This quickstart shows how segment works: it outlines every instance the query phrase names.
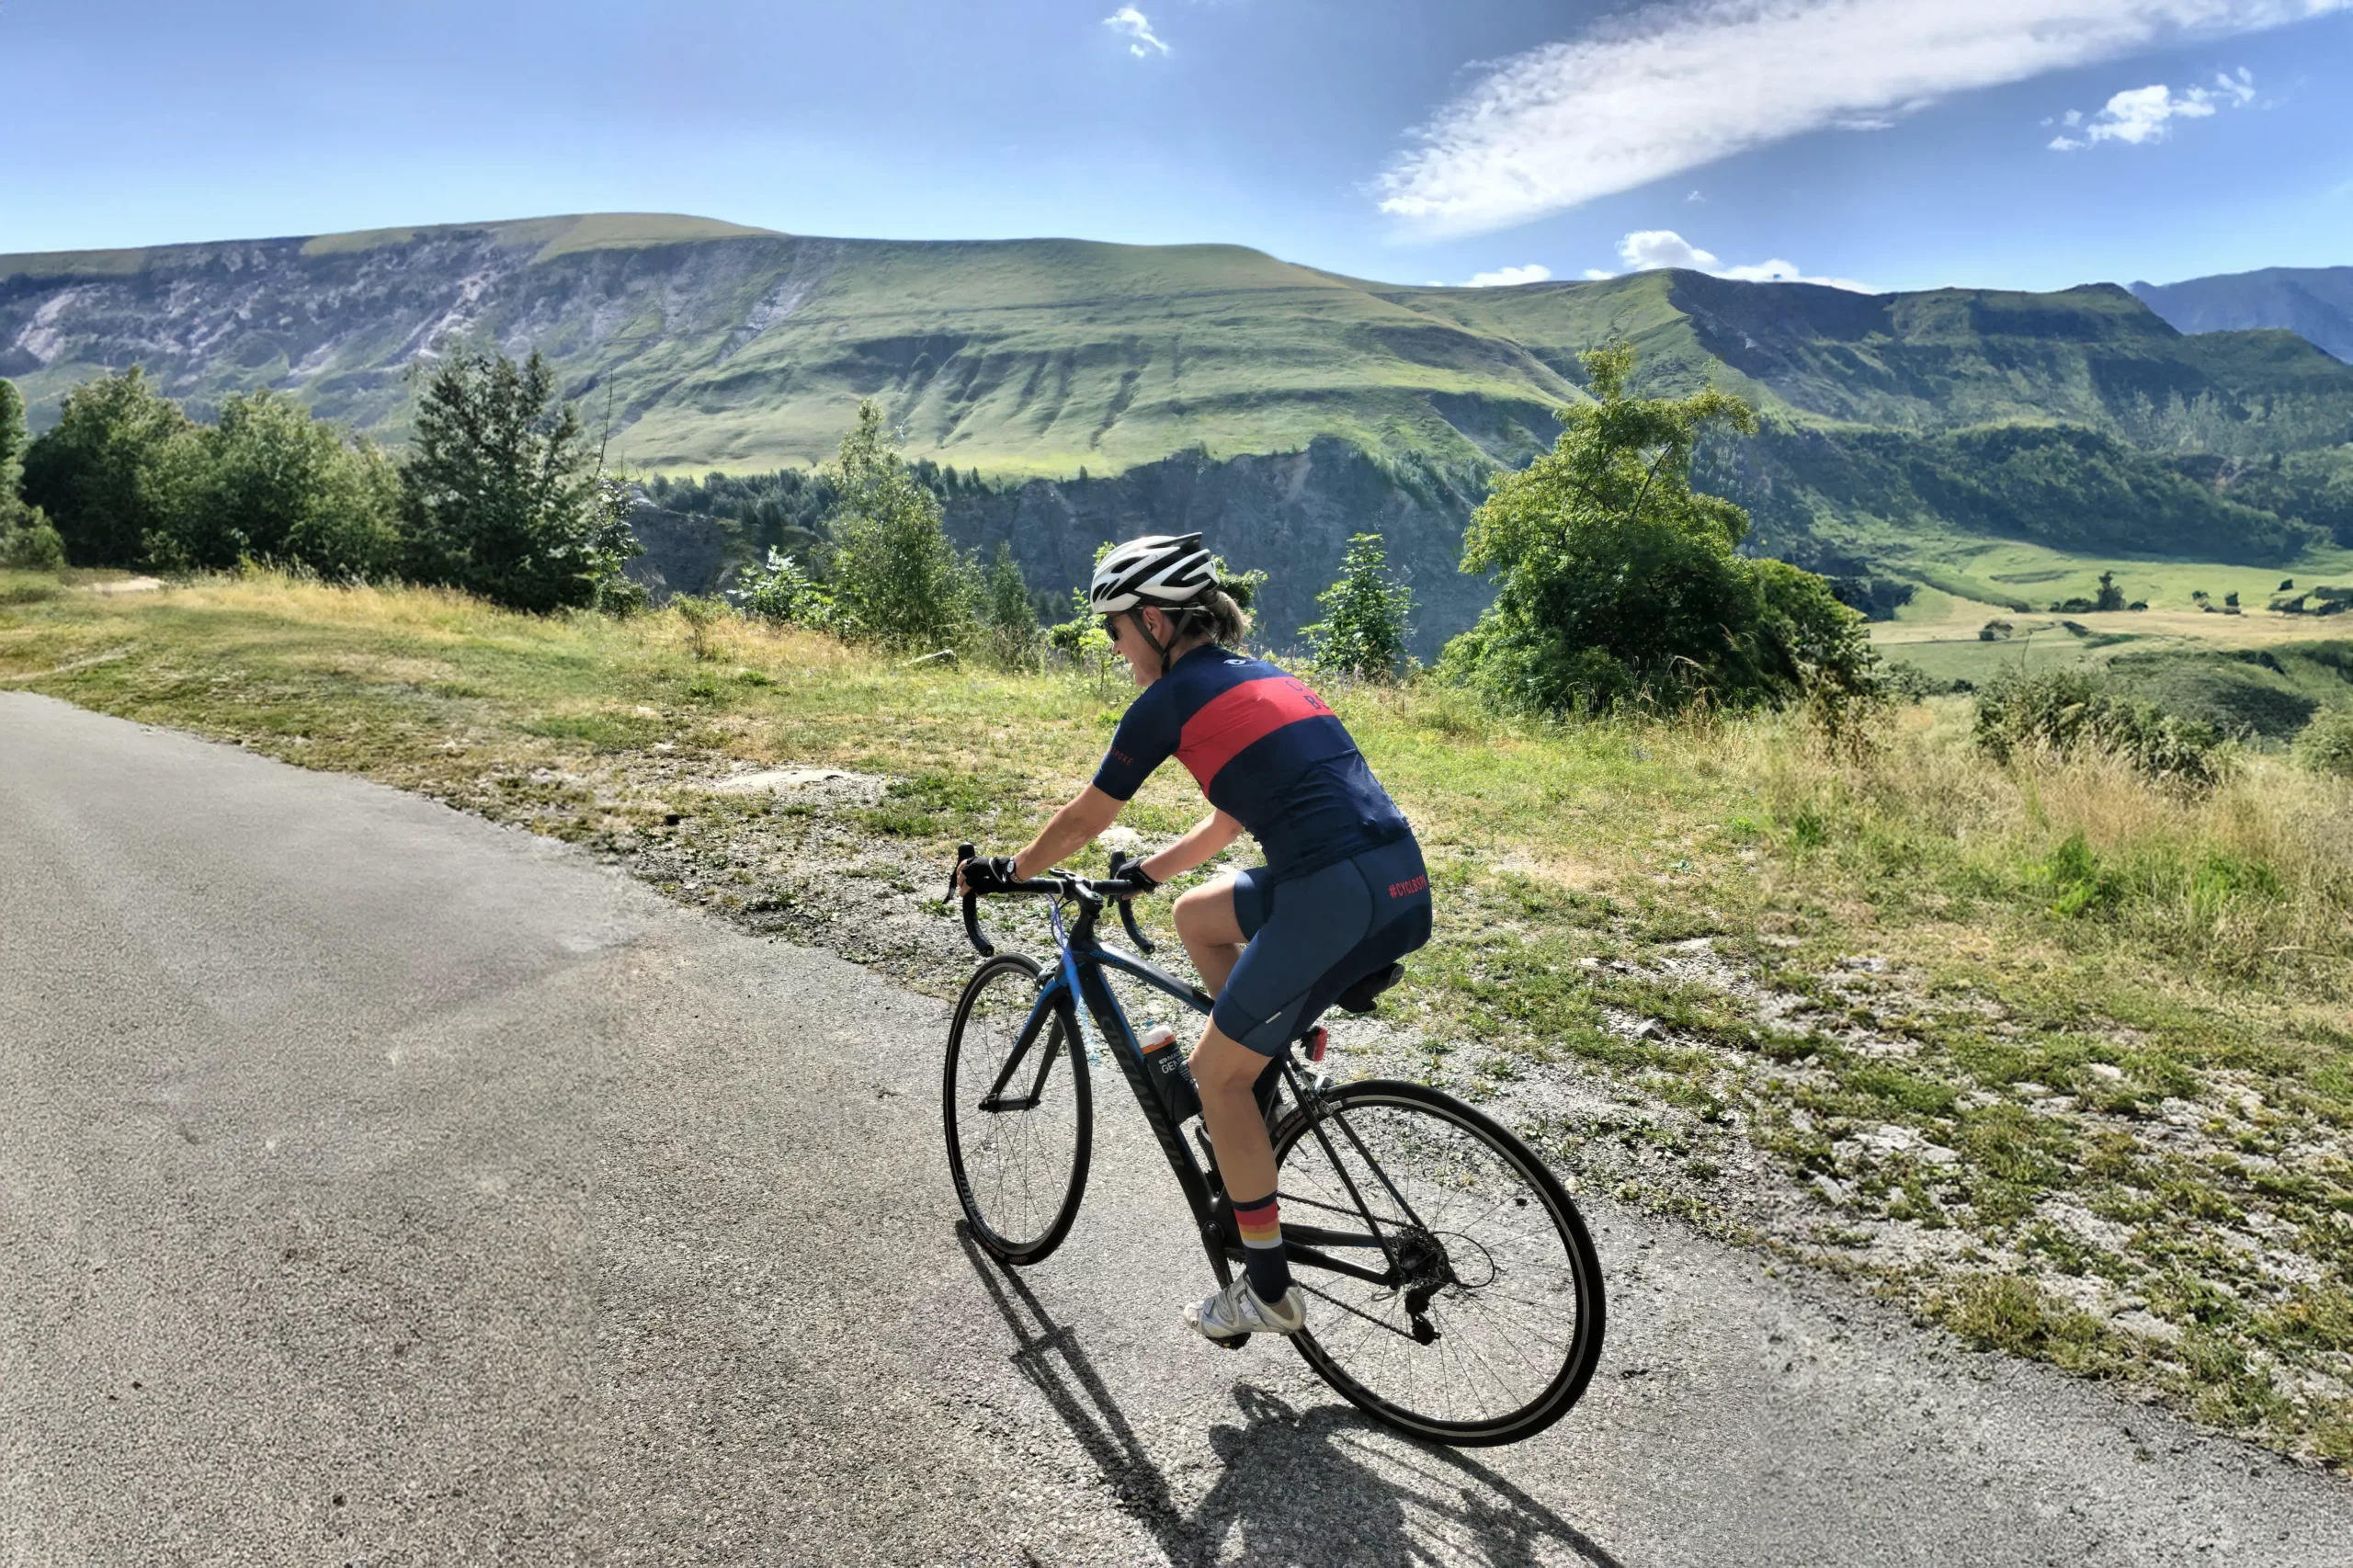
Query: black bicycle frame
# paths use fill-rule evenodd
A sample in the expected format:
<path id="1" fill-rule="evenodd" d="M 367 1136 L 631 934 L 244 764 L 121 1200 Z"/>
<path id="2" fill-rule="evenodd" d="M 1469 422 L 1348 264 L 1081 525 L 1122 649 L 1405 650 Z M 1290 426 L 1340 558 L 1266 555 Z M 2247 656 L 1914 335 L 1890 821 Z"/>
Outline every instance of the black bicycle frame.
<path id="1" fill-rule="evenodd" d="M 1037 1104 L 1051 1064 L 1051 1052 L 1041 1057 L 1025 1096 L 1006 1099 L 1005 1092 L 1051 1017 L 1063 1014 L 1071 1051 L 1083 1050 L 1074 1004 L 1082 1002 L 1131 1087 L 1191 1209 L 1202 1244 L 1222 1286 L 1245 1251 L 1214 1163 L 1204 1165 L 1186 1143 L 1152 1085 L 1142 1046 L 1102 972 L 1108 967 L 1126 973 L 1204 1015 L 1215 1003 L 1210 994 L 1097 938 L 1095 927 L 1107 900 L 1073 878 L 1059 888 L 1080 903 L 1075 926 L 1065 924 L 1059 897 L 1047 906 L 1059 960 L 1055 975 L 1041 987 L 1014 1047 L 983 1104 L 983 1108 L 1026 1109 Z M 1343 1120 L 1320 1114 L 1320 1085 L 1307 1084 L 1287 1056 L 1278 1059 L 1260 1084 L 1260 1107 L 1269 1114 L 1278 1101 L 1270 1092 L 1278 1076 L 1303 1114 L 1365 1221 L 1365 1232 L 1286 1222 L 1283 1229 L 1290 1262 L 1394 1289 L 1406 1284 L 1397 1248 L 1382 1231 L 1324 1130 L 1332 1119 L 1413 1228 L 1421 1222 Z M 1379 1248 L 1387 1267 L 1377 1270 L 1331 1255 L 1325 1248 Z M 984 955 L 995 949 L 979 932 L 972 898 L 966 898 L 967 930 Z M 1138 946 L 1150 949 L 1126 902 L 1120 901 L 1120 915 Z"/>

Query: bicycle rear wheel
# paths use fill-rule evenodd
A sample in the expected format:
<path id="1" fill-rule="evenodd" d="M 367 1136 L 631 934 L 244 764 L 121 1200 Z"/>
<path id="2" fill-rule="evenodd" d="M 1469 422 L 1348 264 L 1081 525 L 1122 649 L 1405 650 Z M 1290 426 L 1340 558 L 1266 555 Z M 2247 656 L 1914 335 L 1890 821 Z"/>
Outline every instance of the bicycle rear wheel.
<path id="1" fill-rule="evenodd" d="M 943 1108 L 948 1155 L 957 1195 L 977 1241 L 995 1257 L 1013 1265 L 1036 1264 L 1063 1241 L 1081 1204 L 1091 1153 L 1091 1093 L 1086 1062 L 1068 1006 L 1057 1006 L 1025 1047 L 1020 1035 L 1038 997 L 1040 967 L 1029 957 L 1006 953 L 982 964 L 964 990 L 951 1025 L 943 1073 Z"/>
<path id="2" fill-rule="evenodd" d="M 1292 1336 L 1302 1355 L 1339 1393 L 1384 1423 L 1422 1437 L 1461 1447 L 1515 1442 L 1548 1428 L 1575 1403 L 1590 1379 L 1603 1343 L 1604 1303 L 1599 1259 L 1581 1218 L 1561 1184 L 1520 1140 L 1483 1115 L 1427 1086 L 1370 1079 L 1327 1092 L 1319 1124 L 1295 1108 L 1276 1132 L 1284 1234 L 1293 1241 L 1293 1278 L 1309 1299 L 1311 1330 Z M 1322 1268 L 1301 1256 L 1307 1249 L 1383 1276 L 1380 1283 Z"/>

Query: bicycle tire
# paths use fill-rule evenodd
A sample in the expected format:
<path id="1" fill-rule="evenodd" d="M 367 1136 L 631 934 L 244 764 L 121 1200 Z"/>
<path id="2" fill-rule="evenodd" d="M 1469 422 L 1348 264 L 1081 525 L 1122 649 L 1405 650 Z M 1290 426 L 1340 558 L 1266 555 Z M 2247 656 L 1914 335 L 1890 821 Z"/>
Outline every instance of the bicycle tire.
<path id="1" fill-rule="evenodd" d="M 1524 1142 L 1484 1115 L 1434 1089 L 1399 1081 L 1364 1079 L 1324 1095 L 1323 1130 L 1379 1218 L 1398 1218 L 1399 1207 L 1364 1162 L 1358 1141 L 1427 1225 L 1427 1233 L 1398 1221 L 1400 1236 L 1435 1235 L 1454 1274 L 1427 1301 L 1424 1319 L 1438 1331 L 1433 1342 L 1415 1341 L 1403 1290 L 1388 1290 L 1305 1265 L 1292 1270 L 1324 1333 L 1303 1331 L 1290 1337 L 1305 1361 L 1337 1392 L 1382 1423 L 1410 1435 L 1451 1446 L 1480 1447 L 1520 1441 L 1551 1427 L 1578 1401 L 1598 1363 L 1604 1335 L 1604 1294 L 1598 1254 L 1567 1191 Z M 1277 1130 L 1275 1145 L 1285 1224 L 1364 1224 L 1302 1109 L 1295 1107 Z M 1464 1338 L 1513 1307 L 1539 1327 L 1564 1307 L 1573 1317 L 1564 1332 L 1535 1333 L 1531 1338 L 1558 1347 L 1533 1358 L 1514 1347 L 1518 1367 L 1504 1367 Z M 1465 1193 L 1489 1206 L 1475 1221 L 1540 1207 L 1548 1226 L 1522 1222 L 1513 1236 L 1499 1219 L 1485 1237 L 1473 1236 L 1453 1205 Z M 1379 1354 L 1393 1363 L 1374 1371 L 1367 1358 Z M 1482 1396 L 1501 1408 L 1467 1408 Z M 1492 1384 L 1504 1397 L 1482 1394 Z"/>
<path id="2" fill-rule="evenodd" d="M 1047 1091 L 1047 1097 L 1032 1108 L 993 1111 L 983 1108 L 1034 1003 L 1041 966 L 1024 955 L 1004 953 L 983 963 L 969 981 L 953 1016 L 943 1068 L 943 1121 L 951 1178 L 974 1238 L 988 1253 L 1009 1265 L 1029 1266 L 1048 1257 L 1066 1237 L 1083 1199 L 1091 1156 L 1091 1087 L 1085 1051 L 1069 1006 L 1057 1006 L 1016 1075 Z M 1033 1076 L 1029 1067 L 1044 1051 L 1043 1070 Z M 1057 1083 L 1070 1085 L 1067 1099 L 1053 1091 Z"/>

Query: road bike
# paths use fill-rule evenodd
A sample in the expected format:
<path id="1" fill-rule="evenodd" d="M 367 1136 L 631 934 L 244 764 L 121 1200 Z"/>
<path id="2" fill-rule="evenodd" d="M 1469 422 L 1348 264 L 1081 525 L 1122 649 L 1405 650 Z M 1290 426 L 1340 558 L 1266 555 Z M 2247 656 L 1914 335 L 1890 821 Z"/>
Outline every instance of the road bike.
<path id="1" fill-rule="evenodd" d="M 1277 1155 L 1283 1230 L 1294 1278 L 1308 1298 L 1309 1328 L 1290 1337 L 1308 1364 L 1344 1397 L 1392 1428 L 1444 1444 L 1476 1447 L 1524 1440 L 1555 1423 L 1584 1392 L 1603 1346 L 1604 1301 L 1599 1257 L 1565 1187 L 1520 1139 L 1479 1111 L 1427 1085 L 1377 1078 L 1336 1085 L 1320 1066 L 1327 1036 L 1306 1017 L 1294 1042 L 1310 1060 L 1304 1071 L 1289 1051 L 1272 1061 L 1256 1088 Z M 958 1000 L 943 1070 L 943 1115 L 953 1184 L 975 1241 L 1005 1265 L 1041 1263 L 1066 1239 L 1086 1191 L 1094 1133 L 1090 1066 L 1107 1053 L 1127 1079 L 1188 1204 L 1217 1283 L 1228 1285 L 1245 1253 L 1180 1047 L 1162 1041 L 1147 1051 L 1107 978 L 1115 970 L 1202 1014 L 1213 1006 L 1207 992 L 1098 938 L 1099 919 L 1112 903 L 1140 955 L 1154 949 L 1136 921 L 1115 854 L 1111 880 L 1091 881 L 1058 869 L 990 892 L 1044 898 L 1056 952 L 1050 967 L 1020 953 L 999 953 L 980 928 L 975 895 L 962 898 L 965 933 L 983 960 Z M 1393 965 L 1343 992 L 1336 1005 L 1366 1012 L 1403 971 Z"/>

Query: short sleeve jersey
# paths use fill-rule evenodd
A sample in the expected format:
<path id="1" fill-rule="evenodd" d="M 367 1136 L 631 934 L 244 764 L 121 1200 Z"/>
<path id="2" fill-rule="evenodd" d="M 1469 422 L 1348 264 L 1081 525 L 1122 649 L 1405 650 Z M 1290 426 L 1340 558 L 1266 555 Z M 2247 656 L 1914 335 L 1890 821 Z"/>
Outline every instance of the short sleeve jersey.
<path id="1" fill-rule="evenodd" d="M 1342 722 L 1307 685 L 1269 665 L 1210 644 L 1185 654 L 1163 677 L 1142 691 L 1122 717 L 1094 781 L 1097 788 L 1120 800 L 1130 800 L 1159 765 L 1173 755 L 1191 772 L 1211 805 L 1236 819 L 1257 839 L 1276 877 L 1304 874 L 1406 836 L 1410 826 L 1370 772 Z"/>

